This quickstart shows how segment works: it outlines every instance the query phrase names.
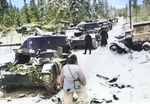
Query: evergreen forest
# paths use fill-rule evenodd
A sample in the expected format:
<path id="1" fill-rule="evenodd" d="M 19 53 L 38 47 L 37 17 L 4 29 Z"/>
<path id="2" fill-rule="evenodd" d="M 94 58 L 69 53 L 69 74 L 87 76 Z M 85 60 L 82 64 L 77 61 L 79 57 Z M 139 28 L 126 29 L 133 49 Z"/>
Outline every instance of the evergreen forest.
<path id="1" fill-rule="evenodd" d="M 12 5 L 12 1 L 10 0 L 0 0 L 0 31 L 4 31 L 2 32 L 4 33 L 8 31 L 10 27 L 20 27 L 24 25 L 25 24 L 38 24 L 39 26 L 48 25 L 56 25 L 63 21 L 76 25 L 81 22 L 83 21 L 88 22 L 94 21 L 100 19 L 105 19 L 109 17 L 114 17 L 123 16 L 126 18 L 130 17 L 129 16 L 129 6 L 127 3 L 124 8 L 118 9 L 114 7 L 113 7 L 109 4 L 107 0 L 37 0 L 35 3 L 35 0 L 30 0 L 29 4 L 26 3 L 26 0 L 23 0 L 24 4 L 24 5 L 20 10 L 19 8 Z M 143 0 L 143 1 L 142 5 L 137 5 L 137 0 L 131 0 L 132 4 L 131 6 L 132 14 L 132 19 L 134 22 L 147 21 L 150 19 L 150 0 Z"/>

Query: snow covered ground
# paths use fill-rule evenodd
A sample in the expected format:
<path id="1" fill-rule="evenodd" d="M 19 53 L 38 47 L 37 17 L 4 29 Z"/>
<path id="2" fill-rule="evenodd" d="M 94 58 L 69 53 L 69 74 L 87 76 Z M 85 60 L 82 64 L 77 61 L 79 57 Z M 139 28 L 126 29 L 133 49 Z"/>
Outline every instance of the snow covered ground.
<path id="1" fill-rule="evenodd" d="M 124 54 L 120 54 L 114 53 L 109 50 L 109 44 L 115 40 L 114 36 L 122 34 L 123 30 L 122 31 L 122 26 L 125 21 L 121 16 L 118 23 L 114 26 L 112 30 L 107 33 L 109 34 L 108 45 L 104 47 L 99 46 L 96 50 L 92 50 L 92 54 L 88 54 L 84 55 L 83 53 L 84 51 L 83 49 L 79 49 L 75 51 L 71 52 L 77 55 L 78 59 L 78 63 L 86 77 L 87 81 L 86 89 L 89 96 L 91 100 L 95 98 L 100 101 L 104 101 L 101 99 L 112 100 L 112 104 L 150 104 L 150 79 L 149 81 L 150 75 L 150 54 L 149 52 L 141 51 L 139 52 L 133 51 L 130 53 Z M 0 104 L 7 104 L 5 103 L 12 104 L 24 104 L 28 103 L 33 104 L 56 104 L 51 100 L 54 98 L 48 99 L 42 99 L 38 96 L 34 97 L 27 97 L 15 99 L 9 102 L 5 99 L 0 98 Z M 103 79 L 96 76 L 97 74 L 110 78 L 110 79 L 120 75 L 117 80 L 117 81 L 113 83 L 109 83 L 108 81 Z M 113 86 L 113 87 L 108 84 L 116 84 L 119 86 L 125 85 L 125 88 L 120 89 L 120 88 Z M 58 97 L 63 98 L 63 91 L 61 91 L 55 96 Z M 119 100 L 114 100 L 112 95 L 116 95 Z M 5 58 L 1 58 L 1 62 Z M 75 93 L 73 97 L 77 97 Z M 106 102 L 101 103 L 105 104 Z M 126 87 L 127 86 L 131 86 L 130 87 Z"/>

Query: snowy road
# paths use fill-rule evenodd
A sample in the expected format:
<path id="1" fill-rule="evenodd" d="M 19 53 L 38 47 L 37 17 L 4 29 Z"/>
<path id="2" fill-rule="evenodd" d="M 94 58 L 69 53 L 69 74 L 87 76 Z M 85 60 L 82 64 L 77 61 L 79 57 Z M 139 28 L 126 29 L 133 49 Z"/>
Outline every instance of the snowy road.
<path id="1" fill-rule="evenodd" d="M 109 34 L 108 45 L 104 47 L 99 46 L 96 50 L 92 50 L 92 54 L 87 54 L 85 55 L 83 54 L 84 50 L 73 51 L 73 53 L 77 55 L 78 59 L 78 63 L 82 69 L 87 79 L 87 84 L 86 88 L 89 96 L 91 99 L 96 98 L 100 100 L 105 99 L 110 100 L 110 99 L 117 103 L 129 102 L 127 103 L 136 102 L 150 102 L 150 91 L 148 91 L 148 87 L 150 87 L 150 81 L 148 80 L 150 72 L 149 68 L 150 66 L 149 60 L 147 63 L 142 64 L 140 63 L 144 62 L 150 58 L 149 52 L 143 52 L 145 51 L 137 52 L 133 51 L 132 53 L 124 54 L 116 54 L 110 51 L 109 48 L 110 43 L 114 41 L 115 40 L 114 36 L 121 35 L 123 32 L 122 28 L 125 21 L 123 18 L 119 18 L 119 23 L 114 26 L 112 30 L 107 33 Z M 97 77 L 96 74 L 100 74 L 109 78 L 117 77 L 116 76 L 120 75 L 116 83 L 121 86 L 122 85 L 129 85 L 133 88 L 128 88 L 120 89 L 116 87 L 111 87 L 109 86 L 107 81 L 104 80 Z M 120 99 L 117 101 L 113 100 L 113 95 L 114 94 Z"/>

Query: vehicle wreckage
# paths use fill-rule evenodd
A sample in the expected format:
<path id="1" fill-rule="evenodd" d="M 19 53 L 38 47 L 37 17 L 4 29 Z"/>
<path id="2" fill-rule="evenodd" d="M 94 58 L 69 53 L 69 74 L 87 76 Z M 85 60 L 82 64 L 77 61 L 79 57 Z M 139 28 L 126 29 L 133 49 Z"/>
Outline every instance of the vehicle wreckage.
<path id="1" fill-rule="evenodd" d="M 125 35 L 123 36 L 116 36 L 115 38 L 119 39 L 118 40 L 114 42 L 112 42 L 109 48 L 110 48 L 110 50 L 115 52 L 115 51 L 119 53 L 126 53 L 131 51 L 132 50 L 139 51 L 143 50 L 148 51 L 150 50 L 150 21 L 144 21 L 146 22 L 141 22 L 133 24 L 133 29 L 130 29 L 125 31 Z"/>
<path id="2" fill-rule="evenodd" d="M 27 87 L 40 86 L 45 86 L 48 91 L 52 94 L 56 94 L 57 92 L 61 90 L 62 85 L 59 80 L 61 80 L 59 76 L 61 72 L 62 66 L 66 64 L 68 61 L 69 49 L 66 48 L 67 44 L 67 37 L 64 35 L 55 34 L 51 32 L 44 32 L 38 28 L 35 28 L 35 31 L 33 35 L 27 37 L 27 38 L 23 43 L 20 48 L 21 49 L 13 49 L 15 53 L 15 60 L 12 64 L 12 62 L 8 62 L 0 66 L 0 86 L 4 86 L 5 89 L 9 91 L 21 86 Z"/>
<path id="3" fill-rule="evenodd" d="M 92 38 L 92 48 L 96 49 L 100 44 L 100 33 L 101 29 L 98 23 L 91 22 L 91 23 L 82 22 L 77 25 L 77 26 L 66 30 L 66 36 L 68 36 L 68 40 L 70 40 L 70 44 L 72 45 L 69 45 L 73 48 L 78 47 L 83 47 L 85 46 L 85 42 L 84 39 L 88 31 L 89 34 Z"/>

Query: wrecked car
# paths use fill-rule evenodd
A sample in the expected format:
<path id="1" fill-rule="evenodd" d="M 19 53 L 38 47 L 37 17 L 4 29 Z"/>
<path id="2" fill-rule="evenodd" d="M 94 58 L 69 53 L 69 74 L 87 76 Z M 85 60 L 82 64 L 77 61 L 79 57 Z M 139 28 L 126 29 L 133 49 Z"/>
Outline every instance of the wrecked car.
<path id="1" fill-rule="evenodd" d="M 127 35 L 123 36 L 119 36 L 115 38 L 118 38 L 118 41 L 114 42 L 112 42 L 109 48 L 111 49 L 109 50 L 116 51 L 119 53 L 124 53 L 122 52 L 126 53 L 130 51 L 131 50 L 139 51 L 143 50 L 148 51 L 150 50 L 150 21 L 144 21 L 146 22 L 141 22 L 134 24 L 133 25 L 133 29 L 128 30 L 124 33 Z"/>

